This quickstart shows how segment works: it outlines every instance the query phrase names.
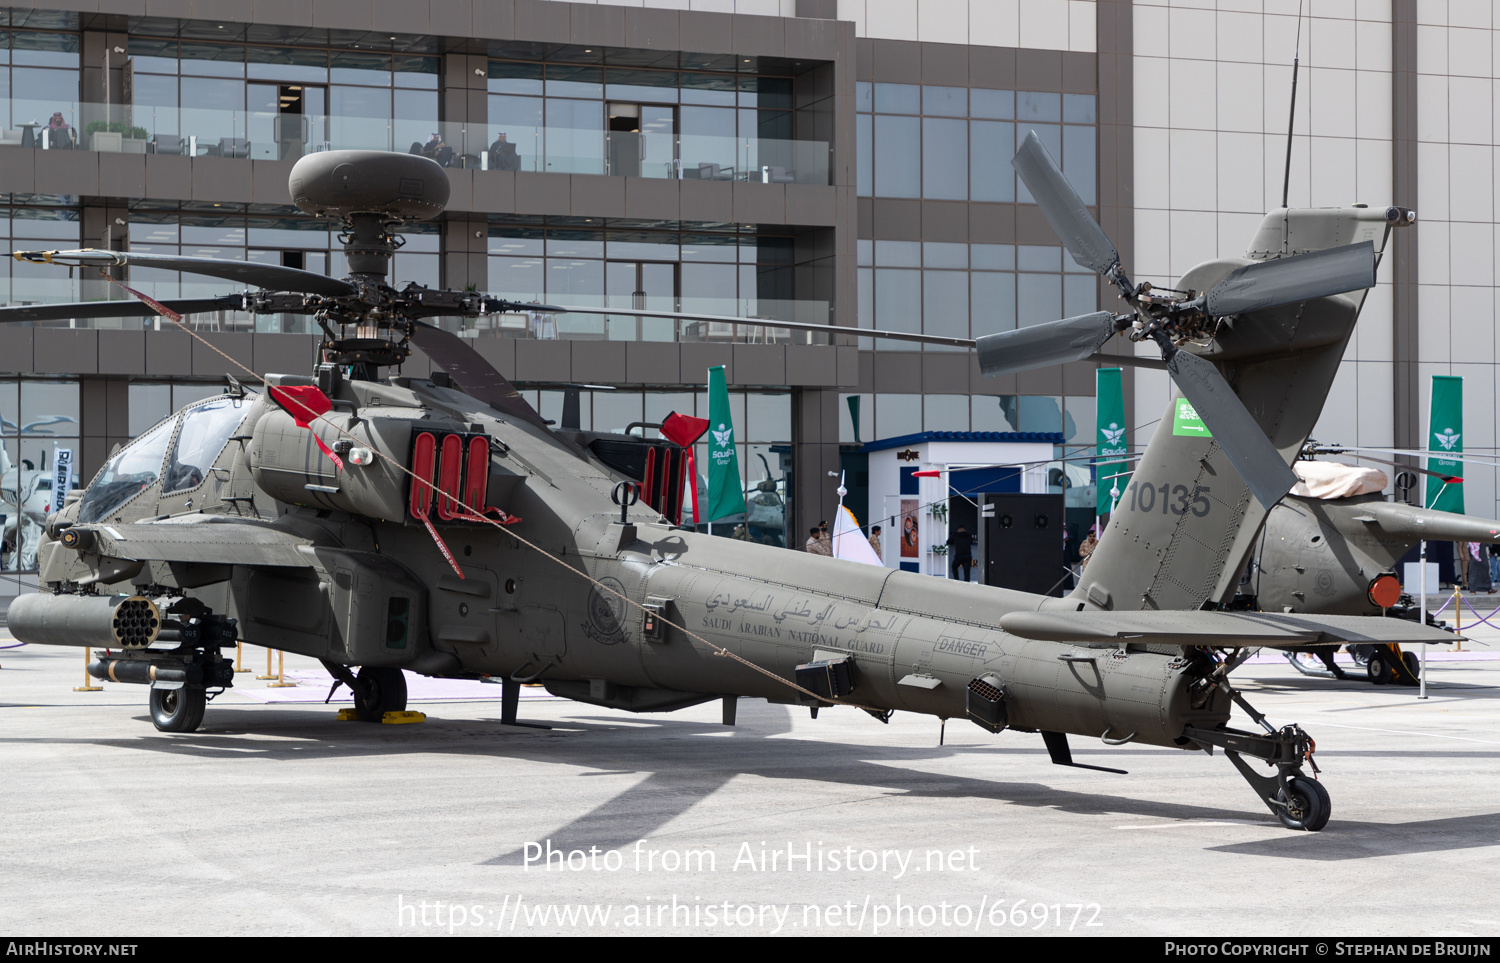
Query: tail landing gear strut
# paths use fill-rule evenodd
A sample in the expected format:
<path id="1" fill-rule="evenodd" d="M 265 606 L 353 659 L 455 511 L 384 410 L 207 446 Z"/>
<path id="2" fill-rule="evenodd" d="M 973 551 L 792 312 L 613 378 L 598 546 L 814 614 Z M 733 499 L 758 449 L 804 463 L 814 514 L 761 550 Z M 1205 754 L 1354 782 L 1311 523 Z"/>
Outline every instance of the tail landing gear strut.
<path id="1" fill-rule="evenodd" d="M 1226 727 L 1214 729 L 1185 727 L 1184 736 L 1206 748 L 1220 747 L 1262 801 L 1279 820 L 1290 829 L 1315 832 L 1325 828 L 1331 813 L 1330 796 L 1316 777 L 1318 769 L 1313 757 L 1316 747 L 1314 741 L 1300 726 L 1293 724 L 1276 729 L 1236 690 L 1230 686 L 1224 673 L 1217 673 L 1216 682 L 1265 730 L 1264 734 L 1237 730 Z M 1273 774 L 1267 774 L 1248 763 L 1244 756 L 1252 756 L 1275 768 Z M 1304 761 L 1311 767 L 1313 778 L 1307 778 L 1302 769 Z"/>

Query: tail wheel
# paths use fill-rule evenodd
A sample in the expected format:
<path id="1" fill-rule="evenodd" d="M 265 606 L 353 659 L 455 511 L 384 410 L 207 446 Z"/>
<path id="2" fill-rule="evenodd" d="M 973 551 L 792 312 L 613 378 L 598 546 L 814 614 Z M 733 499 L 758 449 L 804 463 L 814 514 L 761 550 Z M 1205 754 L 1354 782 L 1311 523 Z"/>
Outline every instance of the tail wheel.
<path id="1" fill-rule="evenodd" d="M 1411 652 L 1402 653 L 1403 662 L 1410 679 L 1403 680 L 1406 685 L 1416 685 L 1420 683 L 1421 669 L 1421 665 L 1420 660 L 1416 654 Z"/>
<path id="2" fill-rule="evenodd" d="M 1383 652 L 1373 652 L 1369 655 L 1366 668 L 1371 683 L 1378 685 L 1385 685 L 1391 683 L 1393 676 L 1393 671 L 1391 665 L 1385 660 L 1389 657 Z"/>
<path id="3" fill-rule="evenodd" d="M 361 721 L 380 722 L 386 712 L 401 711 L 405 709 L 407 701 L 407 689 L 403 672 L 399 668 L 365 666 L 357 674 L 354 695 L 356 713 Z"/>
<path id="4" fill-rule="evenodd" d="M 1325 827 L 1331 813 L 1331 803 L 1329 795 L 1320 782 L 1300 776 L 1295 776 L 1288 779 L 1278 798 L 1282 804 L 1277 811 L 1278 817 L 1289 829 L 1313 832 L 1319 831 Z"/>
<path id="5" fill-rule="evenodd" d="M 150 691 L 149 701 L 152 720 L 158 730 L 166 732 L 189 733 L 195 731 L 201 723 L 204 716 L 207 702 L 205 689 L 200 686 L 183 686 L 171 689 L 153 687 Z"/>

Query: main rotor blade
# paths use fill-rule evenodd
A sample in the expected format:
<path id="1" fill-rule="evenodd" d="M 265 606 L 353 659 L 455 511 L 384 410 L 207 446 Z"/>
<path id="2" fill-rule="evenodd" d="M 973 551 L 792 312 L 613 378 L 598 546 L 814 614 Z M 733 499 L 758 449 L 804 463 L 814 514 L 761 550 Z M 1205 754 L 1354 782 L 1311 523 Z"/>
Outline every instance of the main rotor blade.
<path id="1" fill-rule="evenodd" d="M 544 429 L 550 430 L 545 420 L 530 406 L 509 381 L 494 368 L 471 344 L 442 329 L 423 322 L 413 322 L 412 342 L 453 378 L 455 384 L 467 394 L 490 407 L 530 422 Z"/>
<path id="2" fill-rule="evenodd" d="M 1234 315 L 1283 304 L 1289 304 L 1374 287 L 1376 282 L 1373 242 L 1366 242 L 1284 258 L 1253 263 L 1236 269 L 1206 294 L 1205 303 L 1207 313 L 1214 316 Z"/>
<path id="3" fill-rule="evenodd" d="M 1500 456 L 1476 452 L 1445 451 L 1441 449 L 1424 451 L 1411 449 L 1377 448 L 1373 447 L 1319 444 L 1314 446 L 1316 454 L 1338 454 L 1344 452 L 1373 452 L 1421 458 L 1433 458 L 1457 461 L 1475 461 L 1493 464 Z"/>
<path id="4" fill-rule="evenodd" d="M 1077 263 L 1102 275 L 1107 274 L 1120 263 L 1118 252 L 1101 227 L 1088 211 L 1087 207 L 1049 155 L 1035 132 L 1031 130 L 1012 160 L 1012 165 L 1033 196 L 1042 212 Z"/>
<path id="5" fill-rule="evenodd" d="M 1268 510 L 1297 483 L 1297 478 L 1278 451 L 1212 362 L 1184 350 L 1177 350 L 1167 361 L 1167 366 L 1178 388 L 1187 399 L 1258 501 Z"/>
<path id="6" fill-rule="evenodd" d="M 144 302 L 132 299 L 0 307 L 0 323 L 107 318 L 150 317 L 156 312 Z M 225 310 L 243 310 L 243 302 L 240 296 L 233 295 L 209 299 L 177 299 L 159 302 L 179 315 L 207 313 Z"/>
<path id="7" fill-rule="evenodd" d="M 573 306 L 540 306 L 540 310 L 561 313 L 582 313 L 604 315 L 669 318 L 775 328 L 853 336 L 867 337 L 952 346 L 972 349 L 977 345 L 974 339 L 862 328 L 807 322 L 644 309 L 627 309 Z M 519 310 L 538 310 L 539 306 L 520 303 Z"/>
<path id="8" fill-rule="evenodd" d="M 983 376 L 990 377 L 1075 361 L 1083 360 L 1094 354 L 1117 331 L 1114 316 L 1108 312 L 1094 313 L 983 336 L 976 340 L 979 367 Z"/>
<path id="9" fill-rule="evenodd" d="M 1455 476 L 1409 465 L 1389 459 L 1381 458 L 1361 453 L 1354 453 L 1347 456 L 1364 460 L 1397 467 L 1405 470 L 1445 480 L 1449 480 Z M 1313 449 L 1309 454 L 1316 455 L 1329 455 L 1346 454 L 1344 450 L 1325 451 L 1318 449 Z"/>
<path id="10" fill-rule="evenodd" d="M 296 268 L 226 259 L 190 257 L 86 249 L 70 251 L 18 252 L 12 256 L 33 263 L 48 263 L 69 266 L 106 268 L 132 264 L 150 268 L 204 275 L 256 286 L 270 290 L 338 297 L 348 296 L 358 293 L 356 288 L 344 281 Z"/>

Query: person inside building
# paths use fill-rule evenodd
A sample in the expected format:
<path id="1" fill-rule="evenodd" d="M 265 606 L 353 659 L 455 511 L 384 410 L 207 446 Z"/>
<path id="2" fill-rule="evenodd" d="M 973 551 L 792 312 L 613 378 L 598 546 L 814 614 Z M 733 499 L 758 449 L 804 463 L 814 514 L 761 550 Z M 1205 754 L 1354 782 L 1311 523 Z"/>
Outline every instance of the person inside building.
<path id="1" fill-rule="evenodd" d="M 49 133 L 49 142 L 52 149 L 72 149 L 75 145 L 75 133 L 73 129 L 67 122 L 62 113 L 58 111 L 53 114 L 47 126 Z"/>
<path id="2" fill-rule="evenodd" d="M 877 557 L 883 559 L 883 554 L 881 544 L 881 538 L 882 526 L 876 525 L 871 527 L 868 539 L 870 545 Z"/>
<path id="3" fill-rule="evenodd" d="M 827 541 L 820 537 L 820 529 L 812 526 L 805 548 L 808 553 L 818 555 L 831 556 L 831 547 Z"/>
<path id="4" fill-rule="evenodd" d="M 452 148 L 447 146 L 440 134 L 435 131 L 422 149 L 422 155 L 428 157 L 444 167 L 451 166 L 454 154 Z"/>
<path id="5" fill-rule="evenodd" d="M 495 141 L 489 146 L 489 169 L 501 171 L 521 171 L 521 163 L 515 145 L 507 140 L 507 134 L 502 132 L 497 134 Z"/>

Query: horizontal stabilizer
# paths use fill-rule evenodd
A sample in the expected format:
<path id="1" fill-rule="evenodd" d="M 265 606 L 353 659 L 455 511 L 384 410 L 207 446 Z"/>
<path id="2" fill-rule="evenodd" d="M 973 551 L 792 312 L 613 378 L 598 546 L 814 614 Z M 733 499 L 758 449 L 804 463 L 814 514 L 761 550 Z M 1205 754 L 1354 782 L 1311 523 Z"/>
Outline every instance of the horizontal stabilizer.
<path id="1" fill-rule="evenodd" d="M 1391 535 L 1420 539 L 1447 541 L 1469 541 L 1489 543 L 1500 542 L 1500 520 L 1480 518 L 1388 502 L 1381 502 L 1361 506 L 1361 510 L 1371 516 L 1380 529 Z"/>
<path id="2" fill-rule="evenodd" d="M 1380 644 L 1438 644 L 1456 642 L 1460 637 L 1451 632 L 1402 619 L 1359 616 L 1326 616 L 1240 612 L 1157 611 L 1153 612 L 1044 612 L 1014 612 L 1000 618 L 1000 627 L 1007 632 L 1030 639 L 1087 644 L 1149 644 L 1185 646 L 1298 648 L 1349 643 Z"/>

